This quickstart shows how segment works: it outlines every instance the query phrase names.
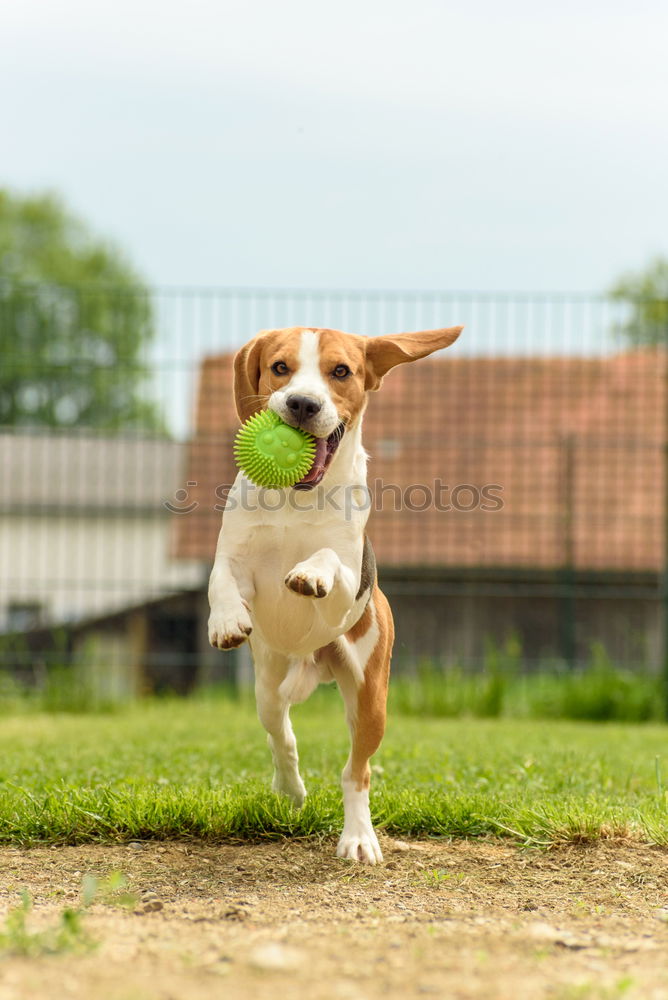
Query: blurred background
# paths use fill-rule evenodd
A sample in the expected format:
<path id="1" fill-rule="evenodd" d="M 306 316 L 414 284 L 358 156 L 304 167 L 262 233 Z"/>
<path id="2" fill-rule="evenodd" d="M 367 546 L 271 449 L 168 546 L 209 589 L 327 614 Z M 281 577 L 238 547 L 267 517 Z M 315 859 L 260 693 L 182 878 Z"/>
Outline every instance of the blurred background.
<path id="1" fill-rule="evenodd" d="M 231 357 L 259 328 L 290 325 L 331 326 L 366 335 L 466 324 L 458 343 L 442 355 L 392 373 L 369 404 L 365 434 L 373 499 L 370 532 L 398 626 L 394 666 L 410 704 L 495 714 L 509 685 L 540 680 L 553 702 L 575 682 L 589 685 L 591 715 L 662 717 L 668 673 L 668 487 L 665 473 L 668 439 L 668 177 L 666 9 L 657 3 L 567 3 L 549 11 L 528 3 L 342 2 L 331 10 L 302 1 L 83 4 L 28 1 L 0 11 L 4 135 L 0 180 L 0 697 L 67 691 L 57 705 L 107 705 L 142 695 L 248 682 L 248 649 L 222 654 L 206 645 L 207 587 L 225 490 L 234 477 L 230 448 L 238 424 L 231 396 Z M 469 692 L 456 704 L 443 694 L 444 673 L 450 689 Z"/>

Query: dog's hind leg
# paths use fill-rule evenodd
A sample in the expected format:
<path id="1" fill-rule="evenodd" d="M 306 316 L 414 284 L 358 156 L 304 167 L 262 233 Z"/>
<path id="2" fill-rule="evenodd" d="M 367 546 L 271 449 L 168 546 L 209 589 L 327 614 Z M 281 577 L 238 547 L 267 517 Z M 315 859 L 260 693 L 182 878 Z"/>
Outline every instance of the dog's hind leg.
<path id="1" fill-rule="evenodd" d="M 296 740 L 289 716 L 290 702 L 280 687 L 288 672 L 289 658 L 272 652 L 256 641 L 252 643 L 255 666 L 255 688 L 258 716 L 268 735 L 268 744 L 271 750 L 274 764 L 273 790 L 291 798 L 297 806 L 301 806 L 306 796 L 306 790 L 300 774 Z"/>
<path id="2" fill-rule="evenodd" d="M 376 584 L 369 604 L 357 625 L 333 644 L 332 669 L 345 702 L 347 718 L 351 733 L 351 752 L 342 774 L 342 785 L 344 804 L 344 827 L 336 849 L 339 857 L 371 864 L 383 861 L 382 853 L 372 824 L 369 805 L 370 769 L 369 761 L 380 745 L 385 727 L 387 689 L 394 631 L 390 609 L 386 599 Z"/>

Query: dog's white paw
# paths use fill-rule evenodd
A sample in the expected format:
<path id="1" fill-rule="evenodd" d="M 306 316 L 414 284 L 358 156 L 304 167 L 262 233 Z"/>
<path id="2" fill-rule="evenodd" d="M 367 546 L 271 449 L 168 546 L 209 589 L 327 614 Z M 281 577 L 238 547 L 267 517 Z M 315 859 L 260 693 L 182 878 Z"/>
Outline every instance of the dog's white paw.
<path id="1" fill-rule="evenodd" d="M 222 650 L 235 648 L 243 644 L 248 638 L 252 631 L 252 624 L 248 609 L 241 603 L 237 608 L 231 611 L 227 609 L 213 610 L 210 615 L 208 626 L 209 641 L 211 645 Z"/>
<path id="2" fill-rule="evenodd" d="M 330 592 L 333 585 L 333 575 L 323 567 L 315 566 L 307 561 L 297 564 L 285 577 L 285 585 L 296 594 L 303 596 L 317 598 L 325 598 Z"/>
<path id="3" fill-rule="evenodd" d="M 287 773 L 275 771 L 272 783 L 272 790 L 278 794 L 284 795 L 291 799 L 296 807 L 300 808 L 303 804 L 307 795 L 306 789 L 299 773 Z"/>
<path id="4" fill-rule="evenodd" d="M 383 855 L 375 832 L 369 824 L 359 825 L 353 830 L 344 830 L 339 840 L 336 853 L 339 858 L 355 861 L 367 864 L 374 865 L 383 861 Z"/>

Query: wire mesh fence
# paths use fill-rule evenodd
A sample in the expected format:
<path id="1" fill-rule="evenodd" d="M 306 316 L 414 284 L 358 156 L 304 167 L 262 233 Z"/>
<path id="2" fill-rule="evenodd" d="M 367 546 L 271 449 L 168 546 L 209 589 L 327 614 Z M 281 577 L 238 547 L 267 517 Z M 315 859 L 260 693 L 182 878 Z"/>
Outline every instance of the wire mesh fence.
<path id="1" fill-rule="evenodd" d="M 622 666 L 659 671 L 663 662 L 665 589 L 666 356 L 663 330 L 642 321 L 646 304 L 585 295 L 232 289 L 168 290 L 128 296 L 110 288 L 71 289 L 0 284 L 0 669 L 35 684 L 49 668 L 77 664 L 110 693 L 189 688 L 233 674 L 242 660 L 206 646 L 206 590 L 225 493 L 235 474 L 230 449 L 238 424 L 233 404 L 231 358 L 258 329 L 296 325 L 334 328 L 369 335 L 465 324 L 463 336 L 447 352 L 392 372 L 370 401 L 364 424 L 371 490 L 369 531 L 398 626 L 394 668 L 409 672 L 425 661 L 474 669 L 511 644 L 519 667 L 569 669 L 587 664 L 594 648 Z"/>

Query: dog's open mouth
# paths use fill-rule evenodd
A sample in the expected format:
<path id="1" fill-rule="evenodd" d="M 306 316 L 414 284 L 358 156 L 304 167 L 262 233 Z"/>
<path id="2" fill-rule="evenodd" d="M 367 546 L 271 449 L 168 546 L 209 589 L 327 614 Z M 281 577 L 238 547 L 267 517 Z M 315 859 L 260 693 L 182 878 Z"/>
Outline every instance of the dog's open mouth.
<path id="1" fill-rule="evenodd" d="M 316 450 L 312 466 L 308 473 L 293 486 L 295 490 L 311 490 L 321 482 L 336 452 L 345 431 L 343 422 L 326 438 L 316 438 Z"/>

